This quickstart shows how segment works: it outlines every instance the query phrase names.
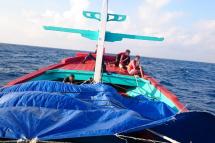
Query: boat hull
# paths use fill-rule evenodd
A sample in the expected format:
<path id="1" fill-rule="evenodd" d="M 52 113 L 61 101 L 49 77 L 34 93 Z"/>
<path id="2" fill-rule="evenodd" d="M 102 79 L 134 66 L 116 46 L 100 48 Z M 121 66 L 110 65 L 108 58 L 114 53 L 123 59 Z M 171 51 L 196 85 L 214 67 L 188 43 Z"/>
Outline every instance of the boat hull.
<path id="1" fill-rule="evenodd" d="M 104 73 L 103 82 L 108 84 L 117 85 L 122 85 L 126 87 L 130 85 L 136 86 L 140 86 L 144 87 L 149 86 L 155 89 L 152 92 L 154 97 L 158 94 L 163 96 L 163 99 L 160 101 L 165 103 L 173 109 L 176 113 L 173 119 L 165 122 L 165 124 L 159 124 L 155 126 L 149 127 L 145 129 L 137 131 L 131 131 L 123 133 L 123 132 L 118 135 L 96 136 L 73 138 L 62 138 L 62 140 L 54 140 L 57 141 L 63 141 L 86 142 L 105 142 L 103 141 L 112 142 L 123 142 L 127 139 L 129 142 L 146 141 L 154 140 L 165 141 L 164 136 L 170 139 L 182 142 L 191 142 L 189 141 L 198 142 L 209 142 L 213 139 L 215 130 L 214 124 L 215 122 L 214 116 L 210 114 L 201 112 L 189 112 L 184 105 L 180 102 L 176 96 L 161 85 L 153 78 L 146 74 L 142 74 L 140 78 L 138 79 L 132 76 L 128 75 L 126 71 L 122 71 L 118 68 L 108 65 L 107 68 L 108 74 Z M 78 80 L 84 80 L 88 79 L 93 76 L 93 73 L 95 62 L 91 60 L 86 63 L 87 64 L 82 64 L 82 61 L 87 54 L 88 53 L 77 53 L 75 57 L 63 59 L 60 63 L 56 64 L 43 68 L 19 78 L 12 81 L 7 84 L 5 88 L 31 81 L 50 80 L 55 80 L 60 79 L 71 74 L 75 74 Z M 107 56 L 104 57 L 106 62 L 110 62 L 114 60 L 114 56 Z M 130 96 L 129 92 L 120 95 Z M 130 92 L 136 91 L 140 89 L 135 89 Z M 201 123 L 204 122 L 204 124 Z"/>
<path id="2" fill-rule="evenodd" d="M 95 62 L 93 61 L 89 61 L 88 63 L 84 64 L 82 62 L 84 58 L 85 57 L 89 54 L 87 53 L 77 53 L 75 57 L 68 58 L 64 59 L 59 63 L 42 68 L 36 71 L 23 76 L 10 82 L 6 84 L 6 87 L 33 80 L 38 77 L 42 75 L 48 71 L 57 69 L 81 71 L 89 71 L 93 72 L 94 70 Z M 176 108 L 179 112 L 186 112 L 188 111 L 186 107 L 179 101 L 176 95 L 175 95 L 157 82 L 156 79 L 155 79 L 150 76 L 146 74 L 142 74 L 141 77 L 143 79 L 149 81 L 151 85 L 162 93 Z M 107 69 L 107 71 L 110 73 L 114 73 L 120 75 L 128 75 L 127 71 L 123 71 L 116 67 L 110 66 L 108 64 Z M 111 62 L 115 60 L 115 57 L 113 56 L 105 55 L 104 58 L 106 62 Z M 94 56 L 95 56 L 95 54 L 91 54 Z M 143 73 L 144 73 L 144 71 L 140 72 Z"/>

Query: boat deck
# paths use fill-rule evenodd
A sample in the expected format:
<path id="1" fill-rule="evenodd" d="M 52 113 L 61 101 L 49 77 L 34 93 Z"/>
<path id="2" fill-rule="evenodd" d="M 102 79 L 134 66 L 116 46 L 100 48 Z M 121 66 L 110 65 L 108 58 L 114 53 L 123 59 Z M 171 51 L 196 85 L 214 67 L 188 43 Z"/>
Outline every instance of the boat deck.
<path id="1" fill-rule="evenodd" d="M 74 60 L 66 59 L 68 60 L 68 64 L 64 65 L 65 66 L 60 67 L 61 69 L 72 70 L 77 70 L 90 71 L 94 71 L 95 65 L 95 61 L 91 59 L 87 60 L 84 65 L 82 62 L 87 55 L 87 53 L 79 53 L 75 56 L 80 58 L 78 60 Z M 124 75 L 128 75 L 128 72 L 125 70 L 118 68 L 120 67 L 116 67 L 113 65 L 107 63 L 114 61 L 114 57 L 112 56 L 105 56 L 105 58 L 106 68 L 107 72 L 114 73 L 122 74 Z M 95 56 L 94 54 L 93 56 Z"/>
<path id="2" fill-rule="evenodd" d="M 59 63 L 46 67 L 42 68 L 38 70 L 28 74 L 24 76 L 14 80 L 6 84 L 8 85 L 5 86 L 10 86 L 28 81 L 36 77 L 41 75 L 47 71 L 50 70 L 57 69 L 74 70 L 90 71 L 94 71 L 95 65 L 95 61 L 93 60 L 87 60 L 85 64 L 81 63 L 84 59 L 89 53 L 77 53 L 75 57 L 71 57 L 64 59 Z M 126 70 L 120 70 L 120 68 L 107 64 L 106 68 L 107 70 L 107 72 L 119 74 L 125 75 L 129 75 L 128 74 Z M 106 64 L 115 60 L 115 57 L 113 56 L 105 55 L 104 57 Z M 91 54 L 95 57 L 97 55 L 93 54 Z"/>

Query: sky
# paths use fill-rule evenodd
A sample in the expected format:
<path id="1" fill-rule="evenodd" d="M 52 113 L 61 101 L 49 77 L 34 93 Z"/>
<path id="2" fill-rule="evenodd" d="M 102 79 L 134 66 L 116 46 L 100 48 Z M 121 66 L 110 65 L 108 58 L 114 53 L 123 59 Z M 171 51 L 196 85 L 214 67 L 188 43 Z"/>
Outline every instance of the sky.
<path id="1" fill-rule="evenodd" d="M 166 39 L 162 42 L 124 40 L 120 42 L 110 43 L 106 43 L 106 51 L 109 53 L 115 53 L 129 49 L 132 51 L 132 55 L 140 55 L 144 57 L 150 57 L 172 59 L 207 62 L 215 63 L 215 0 L 129 0 L 109 0 L 109 12 L 112 13 L 123 14 L 127 15 L 127 21 L 118 23 L 116 22 L 109 22 L 107 27 L 108 31 L 132 34 L 163 37 Z M 78 35 L 67 33 L 62 33 L 42 30 L 42 25 L 49 25 L 67 27 L 90 30 L 98 30 L 98 25 L 97 21 L 86 19 L 82 16 L 82 10 L 100 11 L 102 0 L 15 0 L 0 0 L 0 43 L 6 43 L 21 44 L 37 46 L 59 48 L 77 50 L 92 51 L 95 49 L 96 41 L 92 41 L 85 39 Z"/>

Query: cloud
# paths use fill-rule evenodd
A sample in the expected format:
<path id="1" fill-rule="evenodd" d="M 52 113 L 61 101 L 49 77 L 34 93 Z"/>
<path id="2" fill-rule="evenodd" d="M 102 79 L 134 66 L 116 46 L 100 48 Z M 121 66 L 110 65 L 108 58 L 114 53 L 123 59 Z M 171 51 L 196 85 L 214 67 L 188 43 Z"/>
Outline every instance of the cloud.
<path id="1" fill-rule="evenodd" d="M 135 17 L 128 16 L 126 22 L 120 23 L 110 22 L 108 25 L 108 30 L 115 32 L 128 33 L 138 34 L 142 35 L 161 36 L 165 36 L 165 41 L 161 43 L 157 42 L 137 41 L 131 41 L 131 40 L 115 43 L 108 43 L 107 46 L 109 47 L 108 52 L 113 52 L 115 53 L 130 47 L 134 54 L 139 54 L 148 56 L 152 57 L 167 58 L 179 59 L 198 60 L 204 60 L 212 62 L 215 62 L 214 58 L 208 54 L 209 56 L 205 57 L 205 53 L 201 51 L 208 51 L 213 50 L 215 45 L 213 37 L 215 29 L 215 25 L 213 20 L 209 21 L 207 20 L 199 21 L 191 23 L 190 27 L 186 27 L 177 23 L 180 22 L 187 18 L 187 14 L 182 11 L 170 10 L 166 9 L 167 6 L 171 5 L 172 0 L 143 0 L 141 6 L 140 4 L 137 12 L 139 16 Z M 92 29 L 97 30 L 97 22 L 86 19 L 82 16 L 82 11 L 87 9 L 91 6 L 90 4 L 90 0 L 70 0 L 70 8 L 62 12 L 47 10 L 42 13 L 27 12 L 28 14 L 27 16 L 30 21 L 37 24 L 38 28 L 41 24 L 46 25 L 54 25 L 77 28 L 88 29 Z M 83 48 L 79 48 L 79 50 L 94 50 L 93 46 L 95 42 L 89 41 L 76 35 L 56 32 L 53 35 L 53 32 L 47 32 L 43 31 L 43 34 L 44 35 L 50 36 L 47 42 L 58 41 L 53 43 L 56 44 L 62 42 L 63 47 L 74 47 L 77 45 Z M 30 33 L 35 33 L 37 36 L 42 33 L 41 31 L 30 31 Z M 119 45 L 122 48 L 114 48 Z M 113 14 L 117 12 L 112 11 Z M 78 41 L 85 41 L 83 42 L 76 42 Z M 136 49 L 141 49 L 140 51 Z M 59 46 L 62 44 L 58 44 Z"/>
<path id="2" fill-rule="evenodd" d="M 79 36 L 71 34 L 58 32 L 46 31 L 41 26 L 48 25 L 60 26 L 65 27 L 82 28 L 84 29 L 89 28 L 90 25 L 82 15 L 82 10 L 87 10 L 90 6 L 90 0 L 69 0 L 68 5 L 69 3 L 69 8 L 61 12 L 48 9 L 44 11 L 27 10 L 23 8 L 20 16 L 18 17 L 12 16 L 8 18 L 7 22 L 3 26 L 1 22 L 1 27 L 9 27 L 7 30 L 8 36 L 5 34 L 3 38 L 1 38 L 4 42 L 33 45 L 46 46 L 51 47 L 62 48 L 75 49 L 79 46 L 78 50 L 86 50 L 86 46 L 89 50 L 93 50 L 92 42 L 82 38 Z M 0 29 L 3 33 L 4 30 Z M 14 21 L 17 23 L 14 25 Z M 84 42 L 78 42 L 82 40 Z"/>
<path id="3" fill-rule="evenodd" d="M 179 19 L 185 15 L 185 13 L 181 11 L 169 11 L 164 8 L 170 4 L 171 4 L 171 0 L 144 0 L 140 6 L 139 7 L 139 13 L 140 21 L 141 21 L 137 28 L 139 29 L 140 27 L 141 32 L 145 33 L 146 34 L 162 34 L 166 37 L 168 38 L 172 32 L 178 28 L 175 25 L 178 19 Z"/>
<path id="4" fill-rule="evenodd" d="M 85 18 L 83 18 L 82 14 L 83 10 L 86 10 L 90 5 L 90 4 L 89 0 L 69 0 L 69 9 L 65 10 L 62 12 L 52 10 L 48 9 L 44 11 L 37 12 L 35 11 L 23 10 L 23 14 L 26 18 L 28 20 L 33 23 L 42 24 L 58 25 L 71 26 L 87 26 Z"/>
<path id="5" fill-rule="evenodd" d="M 168 6 L 171 5 L 172 0 L 144 0 L 139 7 L 138 19 L 135 19 L 139 22 L 133 26 L 131 31 L 138 31 L 138 34 L 152 35 L 159 36 L 165 36 L 165 41 L 161 43 L 142 42 L 136 42 L 137 49 L 141 49 L 142 54 L 152 57 L 169 58 L 175 59 L 192 60 L 200 61 L 215 62 L 215 57 L 211 53 L 215 53 L 215 46 L 214 48 L 215 43 L 214 39 L 215 31 L 215 27 L 214 20 L 207 20 L 207 19 L 199 21 L 195 21 L 191 22 L 189 26 L 185 26 L 181 23 L 186 22 L 187 24 L 188 14 L 182 11 L 170 10 L 167 9 Z"/>
<path id="6" fill-rule="evenodd" d="M 194 60 L 203 61 L 214 63 L 215 63 L 215 43 L 214 39 L 215 31 L 215 20 L 202 20 L 204 21 L 199 21 L 193 24 L 191 28 L 183 33 L 185 35 L 182 42 L 181 43 L 181 47 L 184 53 L 185 53 L 188 55 L 190 55 L 191 56 L 186 58 L 188 58 L 192 57 Z"/>
<path id="7" fill-rule="evenodd" d="M 194 31 L 192 33 L 190 42 L 187 42 L 188 45 L 191 45 L 198 46 L 198 45 L 202 47 L 205 46 L 203 47 L 207 46 L 207 48 L 211 49 L 215 49 L 215 44 L 214 40 L 215 32 L 215 20 L 203 20 L 205 21 L 201 21 L 194 25 Z"/>
<path id="8" fill-rule="evenodd" d="M 130 11 L 128 11 L 128 16 L 126 22 L 120 23 L 110 22 L 108 25 L 108 31 L 153 36 L 165 36 L 165 42 L 156 42 L 124 40 L 125 41 L 114 43 L 107 43 L 107 52 L 116 53 L 122 50 L 129 48 L 132 50 L 132 54 L 140 54 L 145 56 L 163 58 L 204 61 L 215 63 L 215 42 L 214 38 L 215 32 L 215 19 L 213 20 L 204 19 L 188 22 L 189 17 L 189 13 L 185 13 L 185 11 L 173 10 L 168 9 L 174 0 L 140 0 L 141 4 L 137 6 L 136 11 L 137 15 L 129 15 Z M 42 28 L 43 25 L 51 25 L 76 28 L 97 30 L 97 21 L 87 19 L 82 16 L 82 10 L 88 10 L 99 1 L 81 0 L 69 0 L 69 8 L 64 10 L 59 11 L 50 9 L 34 11 L 32 10 L 23 10 L 21 15 L 17 14 L 18 15 L 13 17 L 9 16 L 1 16 L 0 22 L 1 24 L 0 31 L 5 34 L 0 35 L 1 42 L 7 42 L 24 44 L 46 46 L 61 48 L 68 48 L 80 50 L 94 50 L 96 42 L 88 40 L 74 34 L 63 33 L 59 32 L 44 31 Z M 113 11 L 110 13 L 118 13 Z M 185 24 L 190 23 L 184 27 Z"/>
<path id="9" fill-rule="evenodd" d="M 82 15 L 83 10 L 86 10 L 90 5 L 90 1 L 88 0 L 70 0 L 70 7 L 69 9 L 62 12 L 53 11 L 48 9 L 43 13 L 45 14 L 41 14 L 41 17 L 44 19 L 48 19 L 48 23 L 53 24 L 59 25 L 59 24 L 63 25 L 62 24 L 69 26 L 86 26 L 86 20 Z"/>

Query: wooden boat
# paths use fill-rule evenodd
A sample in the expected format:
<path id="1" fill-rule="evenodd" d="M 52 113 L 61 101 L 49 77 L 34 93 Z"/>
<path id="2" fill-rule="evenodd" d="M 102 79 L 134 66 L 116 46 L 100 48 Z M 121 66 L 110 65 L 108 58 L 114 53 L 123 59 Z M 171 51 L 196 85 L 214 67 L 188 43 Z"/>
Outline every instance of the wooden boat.
<path id="1" fill-rule="evenodd" d="M 108 73 L 102 73 L 102 83 L 111 85 L 113 87 L 118 91 L 121 96 L 134 97 L 141 94 L 153 100 L 162 102 L 166 104 L 172 108 L 176 113 L 188 111 L 184 105 L 180 103 L 177 97 L 163 86 L 159 84 L 156 80 L 148 75 L 144 74 L 144 71 L 141 71 L 141 77 L 137 77 L 129 75 L 127 71 L 123 71 L 119 68 L 111 65 L 107 65 L 107 69 Z M 57 81 L 62 82 L 64 78 L 69 76 L 71 74 L 75 76 L 75 79 L 78 84 L 81 84 L 89 80 L 94 75 L 95 61 L 93 60 L 88 60 L 85 64 L 81 63 L 88 54 L 89 53 L 77 53 L 75 57 L 72 57 L 64 59 L 59 63 L 43 68 L 12 81 L 5 86 L 8 87 L 27 82 L 32 81 L 42 81 L 46 80 L 51 81 Z M 115 61 L 115 56 L 105 55 L 104 58 L 106 63 Z M 143 134 L 149 136 L 150 139 L 153 134 L 154 139 L 154 134 L 148 131 L 144 131 Z M 160 139 L 162 138 L 156 135 L 156 139 Z"/>
<path id="2" fill-rule="evenodd" d="M 122 40 L 124 38 L 143 40 L 162 41 L 165 39 L 154 37 L 132 35 L 106 32 L 106 27 L 107 21 L 124 21 L 127 16 L 114 14 L 108 14 L 108 0 L 104 0 L 101 13 L 84 11 L 83 15 L 88 18 L 99 20 L 101 23 L 99 32 L 94 31 L 48 26 L 43 27 L 47 30 L 76 33 L 81 34 L 82 36 L 92 40 L 98 40 L 97 54 L 91 54 L 96 60 L 89 59 L 83 64 L 83 60 L 90 53 L 78 52 L 74 57 L 70 57 L 62 60 L 59 63 L 42 68 L 36 71 L 23 76 L 8 83 L 5 87 L 1 89 L 0 100 L 0 115 L 6 116 L 0 120 L 0 137 L 3 140 L 16 140 L 20 139 L 25 140 L 43 141 L 76 142 L 177 142 L 202 141 L 210 141 L 213 134 L 208 133 L 202 134 L 204 138 L 196 136 L 196 128 L 204 130 L 214 130 L 213 127 L 199 125 L 199 119 L 205 119 L 210 123 L 214 123 L 214 118 L 205 113 L 189 112 L 185 106 L 179 101 L 177 97 L 154 79 L 148 75 L 140 67 L 140 76 L 130 76 L 127 71 L 123 70 L 118 67 L 107 64 L 106 67 L 107 72 L 102 73 L 102 63 L 112 63 L 115 59 L 114 55 L 103 54 L 105 41 L 113 42 Z M 75 76 L 76 85 L 70 85 L 62 83 L 63 79 L 71 74 Z M 107 102 L 103 103 L 104 97 L 113 108 L 102 107 L 107 106 Z M 81 111 L 82 115 L 73 116 L 77 111 Z M 89 101 L 83 101 L 82 96 L 85 96 Z M 91 106 L 86 109 L 78 106 Z M 92 77 L 95 85 L 91 85 Z M 105 108 L 105 112 L 101 112 L 101 108 Z M 76 104 L 76 98 L 81 101 Z M 98 98 L 96 102 L 91 98 Z M 193 123 L 193 118 L 197 118 L 194 122 Z M 118 102 L 119 104 L 113 103 L 111 102 Z M 100 113 L 94 113 L 95 110 Z M 91 114 L 96 117 L 90 117 Z M 90 126 L 86 125 L 86 121 Z M 85 127 L 81 127 L 84 123 Z M 180 130 L 184 130 L 182 134 Z M 56 109 L 53 112 L 52 108 Z M 96 106 L 94 110 L 94 103 Z"/>
<path id="3" fill-rule="evenodd" d="M 128 72 L 112 65 L 107 65 L 107 69 L 108 73 L 103 73 L 101 82 L 106 84 L 110 84 L 119 90 L 119 92 L 126 96 L 130 96 L 131 97 L 139 94 L 144 92 L 148 92 L 146 96 L 148 96 L 155 99 L 159 98 L 160 101 L 162 101 L 178 112 L 183 112 L 188 111 L 185 106 L 181 103 L 175 95 L 169 91 L 163 86 L 158 83 L 155 79 L 144 73 L 144 72 L 141 68 L 141 77 L 137 77 L 129 75 Z M 75 57 L 71 57 L 64 59 L 59 63 L 40 69 L 39 70 L 23 76 L 8 83 L 6 86 L 11 86 L 29 81 L 49 80 L 50 81 L 58 81 L 62 82 L 64 78 L 72 74 L 75 76 L 76 81 L 81 83 L 86 81 L 93 77 L 94 73 L 95 65 L 95 60 L 88 60 L 85 64 L 81 63 L 88 54 L 89 53 L 77 53 Z M 109 63 L 115 61 L 115 56 L 105 55 L 104 58 L 106 63 Z"/>

